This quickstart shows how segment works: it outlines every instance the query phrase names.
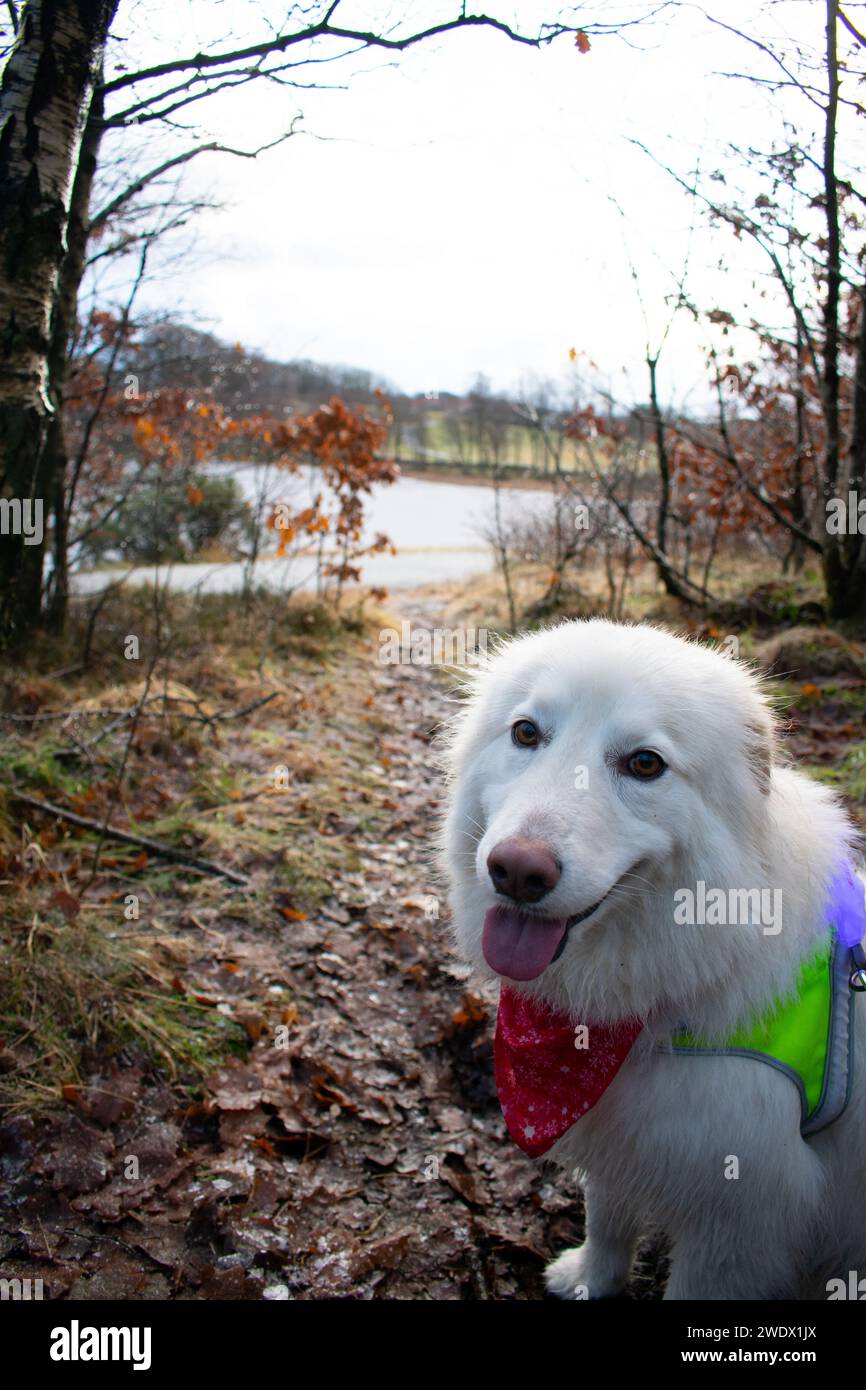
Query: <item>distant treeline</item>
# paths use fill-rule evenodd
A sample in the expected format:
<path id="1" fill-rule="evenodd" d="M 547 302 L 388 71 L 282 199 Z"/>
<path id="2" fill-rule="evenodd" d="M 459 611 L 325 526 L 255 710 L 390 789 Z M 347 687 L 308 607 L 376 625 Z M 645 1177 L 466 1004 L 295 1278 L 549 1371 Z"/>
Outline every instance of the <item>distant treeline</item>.
<path id="1" fill-rule="evenodd" d="M 484 375 L 478 375 L 466 394 L 432 390 L 406 395 L 383 376 L 366 368 L 299 360 L 280 362 L 182 323 L 161 321 L 140 331 L 128 365 L 147 391 L 181 387 L 197 393 L 205 391 L 234 418 L 261 413 L 279 417 L 319 407 L 336 395 L 353 407 L 374 404 L 377 392 L 384 392 L 391 404 L 394 420 L 387 448 L 405 464 L 434 466 L 439 462 L 470 472 L 513 466 L 533 474 L 553 472 L 557 464 L 571 470 L 576 460 L 563 456 L 565 422 L 584 403 L 573 388 L 569 395 L 560 383 L 541 379 L 514 393 L 494 393 Z M 648 407 L 638 407 L 616 418 L 618 425 L 638 446 L 652 446 Z"/>
<path id="2" fill-rule="evenodd" d="M 391 393 L 387 382 L 370 371 L 346 366 L 315 363 L 307 360 L 277 362 L 246 348 L 240 343 L 229 343 L 210 333 L 180 323 L 162 321 L 139 331 L 134 357 L 129 358 L 129 370 L 140 376 L 144 390 L 185 387 L 197 392 L 206 391 L 233 417 L 265 413 L 277 416 L 318 406 L 334 395 L 354 404 L 372 402 L 376 389 Z"/>

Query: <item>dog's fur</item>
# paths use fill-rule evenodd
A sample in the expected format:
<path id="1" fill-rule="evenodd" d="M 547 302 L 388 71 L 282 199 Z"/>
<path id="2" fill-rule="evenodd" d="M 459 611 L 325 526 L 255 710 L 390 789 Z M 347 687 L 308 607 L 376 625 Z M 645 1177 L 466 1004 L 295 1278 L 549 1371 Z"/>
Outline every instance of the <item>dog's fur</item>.
<path id="1" fill-rule="evenodd" d="M 762 683 L 744 665 L 716 651 L 655 628 L 594 620 L 571 622 L 509 642 L 472 676 L 469 697 L 454 720 L 445 756 L 452 781 L 443 840 L 458 949 L 487 979 L 496 978 L 482 956 L 482 920 L 498 899 L 485 866 L 490 849 L 511 835 L 543 840 L 563 867 L 560 881 L 536 911 L 570 918 L 613 891 L 588 921 L 571 927 L 562 956 L 522 988 L 579 1020 L 614 1021 L 637 1015 L 647 1023 L 623 1066 L 599 1101 L 553 1148 L 549 1156 L 578 1177 L 587 1200 L 587 1242 L 560 1255 L 547 1269 L 548 1288 L 565 1298 L 614 1296 L 626 1284 L 638 1240 L 652 1230 L 666 1232 L 673 1248 L 666 1298 L 723 1299 L 825 1297 L 828 1278 L 866 1275 L 866 1093 L 861 1060 L 849 1105 L 839 1121 L 806 1142 L 800 1135 L 800 1101 L 794 1084 L 777 1070 L 747 1058 L 669 1056 L 653 1049 L 683 1023 L 702 1037 L 722 1039 L 788 991 L 821 932 L 828 884 L 852 845 L 853 829 L 831 792 L 781 763 Z M 782 930 L 770 935 L 759 925 L 676 925 L 673 893 L 702 881 L 713 887 L 782 889 Z M 647 746 L 664 756 L 669 768 L 659 779 L 641 784 L 617 771 L 616 758 Z M 509 729 L 523 717 L 540 725 L 546 742 L 533 750 L 514 746 Z M 855 1007 L 857 1053 L 866 1058 L 866 1006 Z M 739 1178 L 726 1177 L 728 1157 L 739 1160 Z M 575 767 L 586 768 L 587 787 L 575 786 Z"/>

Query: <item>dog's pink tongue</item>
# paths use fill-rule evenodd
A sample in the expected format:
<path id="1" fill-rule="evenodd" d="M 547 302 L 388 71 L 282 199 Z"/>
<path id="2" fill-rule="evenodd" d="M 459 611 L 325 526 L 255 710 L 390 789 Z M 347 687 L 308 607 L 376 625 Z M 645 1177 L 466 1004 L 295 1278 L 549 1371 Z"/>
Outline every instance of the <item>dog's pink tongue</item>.
<path id="1" fill-rule="evenodd" d="M 544 919 L 523 913 L 516 908 L 495 905 L 485 914 L 482 947 L 486 961 L 497 973 L 516 981 L 527 981 L 538 977 L 549 966 L 565 932 L 567 919 Z"/>

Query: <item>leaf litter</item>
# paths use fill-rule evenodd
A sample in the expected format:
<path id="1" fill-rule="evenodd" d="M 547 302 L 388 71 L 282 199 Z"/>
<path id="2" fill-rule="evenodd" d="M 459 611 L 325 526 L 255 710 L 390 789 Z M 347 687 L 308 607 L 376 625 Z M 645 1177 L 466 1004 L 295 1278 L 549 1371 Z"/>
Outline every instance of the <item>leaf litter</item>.
<path id="1" fill-rule="evenodd" d="M 326 674 L 308 676 L 301 723 L 272 708 L 259 711 L 249 727 L 224 730 L 220 755 L 234 779 L 209 819 L 213 840 L 253 881 L 251 901 L 221 881 L 174 878 L 153 888 L 153 918 L 177 959 L 176 988 L 244 1027 L 248 1053 L 213 1070 L 192 1098 L 161 1075 L 116 1056 L 100 1064 L 47 1121 L 13 1114 L 0 1124 L 0 1259 L 5 1277 L 39 1277 L 52 1299 L 535 1299 L 543 1297 L 544 1261 L 582 1238 L 582 1205 L 570 1184 L 524 1157 L 507 1138 L 491 1075 L 495 992 L 473 993 L 451 951 L 442 885 L 435 878 L 431 849 L 442 791 L 429 740 L 448 710 L 448 683 L 427 667 L 380 667 L 371 640 L 331 661 Z M 294 768 L 287 796 L 254 795 L 268 758 Z M 658 1296 L 652 1258 L 632 1285 L 635 1296 Z"/>

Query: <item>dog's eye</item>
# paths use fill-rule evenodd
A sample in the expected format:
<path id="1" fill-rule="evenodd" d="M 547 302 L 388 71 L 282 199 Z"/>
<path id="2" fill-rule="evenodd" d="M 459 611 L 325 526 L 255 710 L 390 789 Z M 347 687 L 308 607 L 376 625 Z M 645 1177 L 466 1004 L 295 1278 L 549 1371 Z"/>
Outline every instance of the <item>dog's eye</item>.
<path id="1" fill-rule="evenodd" d="M 520 747 L 536 747 L 541 739 L 538 728 L 531 720 L 523 719 L 518 721 L 512 726 L 511 733 L 512 741 Z"/>
<path id="2" fill-rule="evenodd" d="M 625 763 L 625 770 L 632 776 L 640 780 L 651 780 L 660 776 L 667 766 L 663 759 L 656 752 L 641 749 L 629 756 Z"/>

